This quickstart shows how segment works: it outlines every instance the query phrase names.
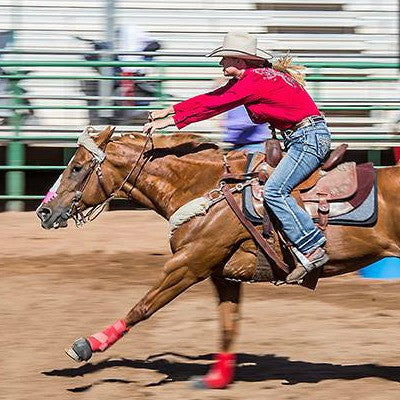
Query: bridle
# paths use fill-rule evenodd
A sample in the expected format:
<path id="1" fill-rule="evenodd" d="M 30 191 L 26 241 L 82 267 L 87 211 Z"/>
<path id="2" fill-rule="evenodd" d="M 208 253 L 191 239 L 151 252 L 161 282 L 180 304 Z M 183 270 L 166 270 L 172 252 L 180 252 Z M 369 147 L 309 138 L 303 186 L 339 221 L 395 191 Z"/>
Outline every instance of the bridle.
<path id="1" fill-rule="evenodd" d="M 95 219 L 101 214 L 112 199 L 121 191 L 132 175 L 146 151 L 148 143 L 151 143 L 151 150 L 155 149 L 151 133 L 147 135 L 146 140 L 136 161 L 120 185 L 117 189 L 108 194 L 105 185 L 101 165 L 106 158 L 106 153 L 100 149 L 89 134 L 95 130 L 90 126 L 86 128 L 78 139 L 78 145 L 85 148 L 90 154 L 92 158 L 90 165 L 81 183 L 80 188 L 76 190 L 69 210 L 65 213 L 67 218 L 73 218 L 77 227 L 81 227 L 86 223 Z M 96 172 L 100 186 L 106 198 L 103 202 L 95 206 L 91 207 L 84 213 L 79 204 L 82 199 L 84 191 L 90 179 L 94 172 Z M 137 172 L 135 176 L 130 190 L 126 193 L 129 197 L 133 188 L 134 188 L 138 178 L 149 158 L 146 158 Z"/>

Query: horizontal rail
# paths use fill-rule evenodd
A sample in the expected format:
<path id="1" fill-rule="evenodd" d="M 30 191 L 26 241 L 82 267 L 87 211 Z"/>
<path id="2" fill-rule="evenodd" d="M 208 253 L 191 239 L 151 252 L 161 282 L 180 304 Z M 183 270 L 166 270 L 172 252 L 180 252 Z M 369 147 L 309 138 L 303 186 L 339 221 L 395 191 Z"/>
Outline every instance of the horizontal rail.
<path id="1" fill-rule="evenodd" d="M 66 166 L 39 166 L 31 165 L 11 166 L 4 165 L 0 166 L 0 171 L 6 170 L 7 171 L 16 171 L 35 170 L 62 170 L 66 168 Z"/>
<path id="2" fill-rule="evenodd" d="M 174 102 L 186 100 L 187 97 L 176 96 L 170 97 L 145 97 L 111 96 L 89 96 L 81 95 L 83 96 L 67 95 L 22 95 L 17 97 L 20 99 L 33 100 L 60 100 L 77 101 L 100 100 L 109 99 L 107 100 L 140 101 L 153 101 Z M 353 105 L 364 104 L 362 103 L 373 104 L 371 103 L 377 104 L 386 103 L 393 104 L 400 103 L 400 98 L 396 99 L 397 98 L 370 98 L 366 99 L 336 98 L 328 99 L 330 98 L 313 98 L 319 103 L 356 103 Z M 14 99 L 16 95 L 6 94 L 0 94 L 0 99 Z"/>
<path id="3" fill-rule="evenodd" d="M 72 80 L 114 80 L 151 81 L 213 81 L 216 77 L 204 76 L 125 76 L 116 76 L 96 75 L 92 76 L 86 75 L 81 76 L 71 75 L 32 75 L 14 74 L 12 75 L 0 75 L 0 79 L 17 80 L 51 79 Z M 321 74 L 310 74 L 306 76 L 306 81 L 323 82 L 341 82 L 376 81 L 398 81 L 400 77 L 358 77 L 336 76 L 332 77 L 326 76 L 321 76 Z"/>
<path id="4" fill-rule="evenodd" d="M 164 107 L 160 106 L 103 106 L 94 106 L 64 105 L 55 106 L 47 105 L 37 105 L 33 106 L 23 105 L 0 105 L 0 109 L 7 109 L 24 110 L 33 109 L 31 110 L 40 109 L 77 109 L 100 110 L 106 109 L 137 110 L 145 110 L 160 109 Z"/>
<path id="5" fill-rule="evenodd" d="M 122 49 L 116 49 L 112 51 L 97 50 L 71 50 L 67 48 L 63 49 L 61 48 L 48 50 L 42 49 L 20 48 L 15 48 L 11 49 L 1 49 L 0 54 L 33 55 L 89 55 L 100 55 L 107 54 L 123 56 L 124 55 L 138 55 L 142 56 L 147 55 L 157 57 L 177 57 L 181 58 L 190 57 L 204 57 L 205 55 L 203 51 L 193 52 L 183 52 L 166 51 L 160 50 L 156 52 L 138 52 Z M 298 59 L 304 58 L 309 59 L 317 58 L 321 61 L 321 58 L 350 59 L 386 59 L 397 60 L 398 56 L 393 54 L 336 54 L 332 55 L 331 53 L 306 54 L 298 53 L 293 49 L 290 53 Z M 277 52 L 274 56 L 280 56 Z"/>
<path id="6" fill-rule="evenodd" d="M 204 76 L 126 76 L 86 75 L 79 76 L 75 75 L 32 75 L 15 74 L 11 75 L 0 75 L 0 79 L 29 80 L 41 79 L 74 80 L 114 80 L 151 81 L 213 81 L 216 77 Z M 325 82 L 340 82 L 371 81 L 398 81 L 399 77 L 391 76 L 393 77 L 363 77 L 365 76 L 358 77 L 336 76 L 321 76 L 321 74 L 310 74 L 306 76 L 306 81 Z"/>
<path id="7" fill-rule="evenodd" d="M 332 140 L 335 141 L 376 141 L 384 141 L 398 142 L 398 145 L 400 145 L 400 135 L 392 134 L 356 134 L 332 134 Z M 62 135 L 34 136 L 22 135 L 15 136 L 11 135 L 0 136 L 0 142 L 3 141 L 13 140 L 18 141 L 60 141 L 58 142 L 67 141 L 77 141 L 79 135 L 68 135 L 70 136 Z M 185 133 L 183 132 L 180 134 L 185 135 Z M 218 136 L 222 138 L 222 134 Z"/>
<path id="8" fill-rule="evenodd" d="M 40 200 L 44 199 L 45 196 L 41 195 L 0 195 L 0 200 Z"/>
<path id="9" fill-rule="evenodd" d="M 112 96 L 108 96 L 104 97 L 100 96 L 80 96 L 58 95 L 22 95 L 17 97 L 20 99 L 33 100 L 63 100 L 76 101 L 99 100 L 105 100 L 103 99 L 112 100 L 135 101 L 154 101 L 165 100 L 176 101 L 183 100 L 186 98 L 177 98 L 179 97 L 167 98 L 165 99 L 161 97 L 146 97 Z M 14 99 L 16 95 L 6 94 L 1 94 L 0 99 Z M 396 102 L 396 100 L 385 101 L 388 102 Z M 397 101 L 400 102 L 400 99 Z"/>
<path id="10" fill-rule="evenodd" d="M 0 110 L 3 109 L 26 110 L 47 109 L 81 110 L 98 110 L 111 109 L 122 110 L 145 110 L 162 109 L 162 106 L 156 106 L 152 105 L 146 106 L 90 106 L 68 105 L 60 105 L 56 106 L 46 105 L 37 105 L 33 106 L 23 105 L 0 105 Z M 348 105 L 346 106 L 318 106 L 319 110 L 326 111 L 330 110 L 333 111 L 358 110 L 372 111 L 379 110 L 400 110 L 400 106 L 387 106 L 383 105 L 373 106 L 358 106 Z"/>
<path id="11" fill-rule="evenodd" d="M 114 61 L 69 61 L 65 60 L 55 61 L 27 60 L 0 60 L 0 67 L 162 67 L 220 67 L 219 63 L 206 61 L 202 62 L 172 61 Z M 400 67 L 400 62 L 394 62 L 346 62 L 306 61 L 301 64 L 310 68 L 345 68 L 368 69 L 396 69 Z"/>

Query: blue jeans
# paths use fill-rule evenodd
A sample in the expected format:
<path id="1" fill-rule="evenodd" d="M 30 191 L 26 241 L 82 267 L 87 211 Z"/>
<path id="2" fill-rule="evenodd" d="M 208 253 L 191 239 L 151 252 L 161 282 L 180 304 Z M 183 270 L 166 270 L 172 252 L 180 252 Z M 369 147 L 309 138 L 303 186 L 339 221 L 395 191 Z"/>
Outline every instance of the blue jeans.
<path id="1" fill-rule="evenodd" d="M 298 205 L 296 201 L 290 194 L 295 187 L 309 176 L 321 165 L 329 151 L 331 140 L 330 133 L 325 123 L 321 122 L 300 129 L 291 134 L 284 142 L 287 152 L 267 181 L 264 188 L 264 198 L 267 205 L 279 221 L 286 236 L 297 249 L 304 254 L 324 244 L 326 240 L 324 236 L 316 227 L 312 219 L 307 212 Z"/>

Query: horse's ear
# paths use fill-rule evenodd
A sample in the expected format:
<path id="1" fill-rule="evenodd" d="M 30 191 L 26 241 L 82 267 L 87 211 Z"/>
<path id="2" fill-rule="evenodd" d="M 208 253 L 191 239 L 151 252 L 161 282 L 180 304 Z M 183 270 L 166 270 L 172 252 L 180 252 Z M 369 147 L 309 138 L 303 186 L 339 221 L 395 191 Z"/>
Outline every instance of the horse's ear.
<path id="1" fill-rule="evenodd" d="M 97 135 L 96 139 L 96 143 L 101 149 L 105 149 L 104 148 L 109 141 L 115 130 L 115 127 L 109 126 L 107 126 L 102 132 Z"/>

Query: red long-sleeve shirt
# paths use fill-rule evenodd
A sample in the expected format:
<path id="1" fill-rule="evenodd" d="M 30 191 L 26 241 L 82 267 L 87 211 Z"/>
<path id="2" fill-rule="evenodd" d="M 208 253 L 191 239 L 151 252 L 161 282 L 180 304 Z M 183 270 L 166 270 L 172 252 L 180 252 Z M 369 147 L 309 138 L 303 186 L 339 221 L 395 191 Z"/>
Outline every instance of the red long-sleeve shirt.
<path id="1" fill-rule="evenodd" d="M 202 121 L 241 105 L 245 106 L 251 119 L 255 123 L 269 123 L 274 127 L 280 130 L 286 130 L 303 119 L 312 115 L 320 115 L 320 112 L 314 102 L 305 89 L 288 74 L 269 68 L 246 69 L 241 79 L 233 78 L 224 86 L 211 92 L 194 97 L 174 105 L 174 121 L 179 130 L 192 123 Z"/>

